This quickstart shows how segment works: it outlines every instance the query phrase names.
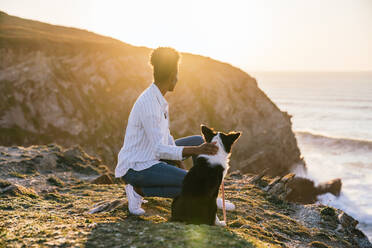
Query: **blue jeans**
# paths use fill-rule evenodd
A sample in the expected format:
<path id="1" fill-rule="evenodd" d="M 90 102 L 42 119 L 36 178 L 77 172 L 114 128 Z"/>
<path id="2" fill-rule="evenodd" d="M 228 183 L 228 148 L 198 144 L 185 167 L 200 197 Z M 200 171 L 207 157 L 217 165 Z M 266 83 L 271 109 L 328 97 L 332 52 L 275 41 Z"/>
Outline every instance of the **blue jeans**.
<path id="1" fill-rule="evenodd" d="M 130 168 L 127 173 L 122 177 L 127 184 L 131 184 L 132 186 L 141 188 L 144 196 L 153 196 L 169 198 L 174 198 L 181 193 L 182 183 L 187 171 L 166 163 L 167 162 L 161 162 L 148 168 L 140 171 L 136 171 Z M 175 140 L 176 146 L 197 146 L 204 143 L 203 137 L 196 135 Z M 193 156 L 193 162 L 195 162 L 196 157 Z"/>

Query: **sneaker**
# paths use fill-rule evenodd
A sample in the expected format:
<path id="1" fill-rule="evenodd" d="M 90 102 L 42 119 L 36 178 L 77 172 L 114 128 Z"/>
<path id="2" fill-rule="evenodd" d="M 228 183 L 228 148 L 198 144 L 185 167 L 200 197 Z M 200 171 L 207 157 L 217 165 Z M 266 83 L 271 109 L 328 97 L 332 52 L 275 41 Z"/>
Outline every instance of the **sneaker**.
<path id="1" fill-rule="evenodd" d="M 215 221 L 215 225 L 218 226 L 226 226 L 226 225 L 225 221 L 220 221 L 217 215 L 216 216 Z"/>
<path id="2" fill-rule="evenodd" d="M 229 201 L 227 200 L 225 200 L 225 207 L 226 211 L 230 211 L 235 210 L 235 205 Z M 223 207 L 222 198 L 217 198 L 217 202 L 216 200 L 217 206 L 220 209 L 224 208 Z"/>
<path id="3" fill-rule="evenodd" d="M 128 183 L 125 187 L 127 197 L 128 201 L 128 208 L 130 213 L 136 215 L 142 215 L 145 213 L 144 209 L 141 208 L 141 205 L 143 201 L 142 197 L 134 191 L 133 186 L 129 184 Z"/>

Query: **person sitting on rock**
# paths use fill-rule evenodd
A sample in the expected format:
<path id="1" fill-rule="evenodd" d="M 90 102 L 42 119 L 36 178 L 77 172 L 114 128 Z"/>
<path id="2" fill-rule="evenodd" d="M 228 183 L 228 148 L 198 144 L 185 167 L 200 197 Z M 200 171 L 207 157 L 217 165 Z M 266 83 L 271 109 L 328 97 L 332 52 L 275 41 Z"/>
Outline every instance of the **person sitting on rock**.
<path id="1" fill-rule="evenodd" d="M 197 155 L 203 154 L 212 155 L 217 154 L 218 148 L 214 143 L 205 143 L 203 139 L 200 135 L 191 136 L 179 139 L 175 141 L 170 133 L 169 126 L 169 122 L 168 103 L 164 97 L 167 92 L 172 92 L 177 84 L 178 67 L 180 55 L 175 49 L 167 47 L 159 47 L 152 52 L 150 60 L 153 70 L 154 82 L 139 96 L 134 104 L 130 113 L 127 126 L 123 145 L 118 155 L 118 160 L 115 172 L 115 177 L 122 177 L 126 184 L 125 188 L 128 201 L 128 206 L 130 214 L 141 215 L 145 213 L 141 205 L 144 201 L 143 196 L 173 198 L 180 194 L 182 186 L 182 182 L 187 172 L 183 164 L 182 160 L 188 157 L 192 156 L 194 162 Z M 226 202 L 226 210 L 233 209 L 236 207 L 230 202 Z M 218 197 L 217 202 L 218 207 L 222 209 L 222 200 Z"/>

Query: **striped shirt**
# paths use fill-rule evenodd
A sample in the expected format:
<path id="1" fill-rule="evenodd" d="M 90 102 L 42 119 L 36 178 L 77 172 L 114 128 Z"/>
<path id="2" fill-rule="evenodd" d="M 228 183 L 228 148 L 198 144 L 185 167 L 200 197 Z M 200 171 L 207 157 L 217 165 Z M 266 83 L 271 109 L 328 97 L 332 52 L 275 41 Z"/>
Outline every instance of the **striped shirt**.
<path id="1" fill-rule="evenodd" d="M 182 160 L 182 156 L 183 146 L 175 146 L 175 142 L 169 130 L 169 123 L 168 104 L 157 86 L 153 83 L 138 97 L 130 113 L 123 145 L 118 155 L 118 162 L 115 171 L 115 177 L 123 177 L 130 168 L 137 171 L 146 169 L 160 162 L 159 159 L 174 160 Z"/>

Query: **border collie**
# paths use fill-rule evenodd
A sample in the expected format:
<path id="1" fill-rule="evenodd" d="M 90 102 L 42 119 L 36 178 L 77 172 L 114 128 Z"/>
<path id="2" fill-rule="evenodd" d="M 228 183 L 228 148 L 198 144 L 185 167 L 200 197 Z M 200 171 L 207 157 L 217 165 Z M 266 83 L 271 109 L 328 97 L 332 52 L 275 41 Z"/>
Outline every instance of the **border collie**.
<path id="1" fill-rule="evenodd" d="M 221 183 L 226 174 L 229 167 L 229 158 L 231 154 L 231 147 L 241 134 L 240 132 L 231 132 L 227 134 L 221 132 L 217 132 L 201 124 L 201 130 L 204 140 L 210 143 L 215 141 L 218 148 L 218 153 L 215 155 L 200 155 L 198 156 L 194 165 L 188 172 L 183 181 L 181 194 L 173 200 L 171 209 L 172 209 L 171 221 L 177 221 L 184 222 L 188 224 L 202 224 L 215 225 L 213 224 L 225 225 L 225 223 L 219 221 L 216 215 L 217 211 L 217 206 L 216 201 Z"/>

